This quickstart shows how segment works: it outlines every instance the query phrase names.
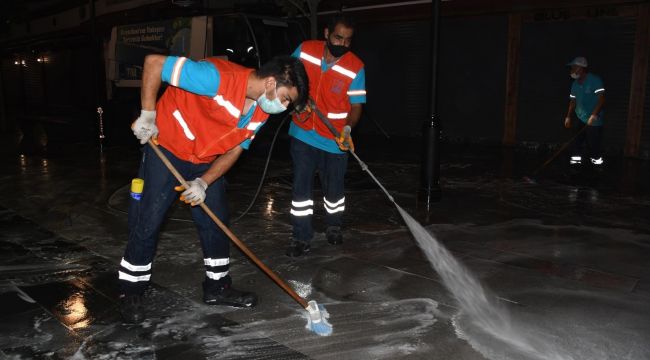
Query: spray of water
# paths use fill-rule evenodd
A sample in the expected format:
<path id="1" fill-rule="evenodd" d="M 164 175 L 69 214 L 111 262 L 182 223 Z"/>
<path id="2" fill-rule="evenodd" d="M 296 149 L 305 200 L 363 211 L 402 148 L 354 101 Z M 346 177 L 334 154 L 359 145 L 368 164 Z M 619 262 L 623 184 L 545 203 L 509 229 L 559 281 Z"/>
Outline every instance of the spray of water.
<path id="1" fill-rule="evenodd" d="M 420 224 L 404 210 L 396 204 L 397 208 L 418 244 L 424 252 L 446 287 L 455 297 L 462 313 L 470 319 L 473 325 L 497 339 L 508 344 L 519 353 L 533 359 L 571 359 L 571 357 L 558 354 L 547 344 L 540 343 L 540 339 L 527 339 L 520 330 L 511 322 L 509 313 L 493 294 L 489 293 L 473 275 L 443 246 Z"/>

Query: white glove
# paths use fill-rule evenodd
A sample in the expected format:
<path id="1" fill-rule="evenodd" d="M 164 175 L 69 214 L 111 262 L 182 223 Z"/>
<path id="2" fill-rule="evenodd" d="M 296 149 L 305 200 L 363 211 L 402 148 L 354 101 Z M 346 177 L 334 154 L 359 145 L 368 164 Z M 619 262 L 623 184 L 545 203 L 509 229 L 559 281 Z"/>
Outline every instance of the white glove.
<path id="1" fill-rule="evenodd" d="M 155 123 L 156 117 L 156 111 L 141 110 L 141 114 L 134 122 L 131 127 L 133 132 L 137 139 L 139 139 L 141 144 L 145 144 L 150 138 L 156 137 L 158 133 L 158 129 Z"/>
<path id="2" fill-rule="evenodd" d="M 175 191 L 183 191 L 180 197 L 180 200 L 193 206 L 200 204 L 205 200 L 206 194 L 206 190 L 208 186 L 206 182 L 200 178 L 196 178 L 195 180 L 187 181 L 188 189 L 181 185 L 175 187 Z"/>
<path id="3" fill-rule="evenodd" d="M 598 115 L 593 115 L 592 113 L 589 118 L 587 124 L 591 126 L 592 125 L 594 124 L 592 123 L 598 120 Z"/>

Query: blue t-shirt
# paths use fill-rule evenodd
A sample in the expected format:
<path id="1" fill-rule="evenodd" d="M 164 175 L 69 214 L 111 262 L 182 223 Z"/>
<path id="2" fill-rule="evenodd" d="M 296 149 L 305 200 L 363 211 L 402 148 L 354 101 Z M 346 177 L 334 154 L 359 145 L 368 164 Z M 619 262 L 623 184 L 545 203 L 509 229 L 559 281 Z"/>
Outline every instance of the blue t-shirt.
<path id="1" fill-rule="evenodd" d="M 208 61 L 200 61 L 196 62 L 190 59 L 181 57 L 168 56 L 163 66 L 162 75 L 162 80 L 174 86 L 195 94 L 212 97 L 216 96 L 220 83 L 220 75 L 217 68 L 213 64 Z M 248 112 L 240 116 L 237 126 L 239 128 L 246 128 L 249 124 L 257 104 L 256 101 Z M 249 149 L 252 139 L 248 139 L 239 144 L 244 149 Z M 255 130 L 256 134 L 262 127 L 260 124 Z"/>
<path id="2" fill-rule="evenodd" d="M 574 80 L 571 89 L 570 98 L 575 99 L 576 103 L 575 114 L 583 123 L 587 123 L 589 118 L 597 104 L 600 95 L 604 94 L 605 90 L 601 77 L 588 73 L 581 85 L 578 80 Z M 593 126 L 602 126 L 604 112 L 602 108 L 598 114 L 598 119 L 592 123 Z"/>
<path id="3" fill-rule="evenodd" d="M 301 128 L 292 122 L 289 128 L 289 135 L 319 149 L 332 153 L 339 154 L 343 153 L 339 148 L 337 144 L 334 140 L 323 137 L 314 130 L 306 130 Z M 365 70 L 363 67 L 357 74 L 351 83 L 347 91 L 361 90 L 365 91 Z M 349 95 L 350 104 L 361 104 L 366 103 L 366 95 Z M 326 64 L 324 57 L 321 61 L 321 70 L 323 73 L 330 70 L 334 64 Z M 300 58 L 301 48 L 301 44 L 292 54 L 293 57 Z"/>

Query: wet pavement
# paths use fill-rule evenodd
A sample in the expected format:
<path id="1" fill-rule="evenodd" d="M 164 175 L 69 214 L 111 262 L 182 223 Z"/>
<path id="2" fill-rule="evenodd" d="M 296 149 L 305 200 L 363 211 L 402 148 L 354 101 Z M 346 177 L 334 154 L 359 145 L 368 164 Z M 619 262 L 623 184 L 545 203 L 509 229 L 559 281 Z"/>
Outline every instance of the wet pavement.
<path id="1" fill-rule="evenodd" d="M 259 196 L 249 213 L 231 225 L 232 231 L 301 295 L 327 307 L 335 333 L 322 338 L 305 329 L 306 317 L 300 307 L 233 246 L 230 270 L 237 288 L 253 289 L 261 296 L 258 307 L 245 310 L 203 305 L 200 285 L 204 272 L 198 239 L 186 204 L 174 205 L 161 234 L 152 277 L 154 284 L 147 294 L 147 320 L 141 325 L 122 324 L 117 308 L 117 267 L 126 243 L 128 184 L 137 171 L 139 152 L 136 146 L 109 146 L 102 155 L 94 145 L 74 144 L 23 154 L 5 149 L 0 155 L 0 359 L 526 359 L 650 359 L 650 170 L 649 163 L 612 157 L 603 170 L 571 170 L 561 158 L 542 170 L 533 183 L 521 180 L 549 157 L 551 149 L 508 149 L 453 145 L 445 146 L 441 168 L 443 197 L 426 217 L 418 206 L 419 166 L 416 155 L 400 156 L 376 149 L 387 149 L 360 139 L 356 151 L 401 206 L 418 219 L 509 311 L 512 328 L 534 340 L 537 349 L 552 349 L 541 354 L 510 346 L 495 334 L 481 332 L 461 309 L 417 244 L 396 209 L 352 158 L 348 166 L 344 244 L 332 247 L 324 238 L 320 202 L 316 200 L 315 237 L 310 255 L 293 260 L 283 255 L 291 233 L 289 213 L 292 174 L 285 144 L 278 145 Z M 237 218 L 252 200 L 265 164 L 262 154 L 268 144 L 261 143 L 241 160 L 228 176 L 232 218 Z M 313 199 L 322 199 L 317 189 Z"/>

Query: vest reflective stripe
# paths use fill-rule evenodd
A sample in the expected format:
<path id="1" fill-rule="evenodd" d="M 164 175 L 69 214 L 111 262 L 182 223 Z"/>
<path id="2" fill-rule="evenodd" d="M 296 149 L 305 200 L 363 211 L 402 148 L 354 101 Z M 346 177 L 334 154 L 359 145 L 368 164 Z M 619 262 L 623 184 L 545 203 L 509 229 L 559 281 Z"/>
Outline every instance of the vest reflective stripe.
<path id="1" fill-rule="evenodd" d="M 204 264 L 210 266 L 221 266 L 228 265 L 229 263 L 229 258 L 211 259 L 213 258 L 205 258 L 204 260 Z"/>
<path id="2" fill-rule="evenodd" d="M 313 206 L 314 203 L 313 200 L 307 200 L 303 201 L 292 201 L 292 206 L 295 207 L 300 207 Z"/>
<path id="3" fill-rule="evenodd" d="M 249 130 L 255 131 L 262 123 L 263 122 L 250 122 L 247 126 L 246 128 Z"/>
<path id="4" fill-rule="evenodd" d="M 347 112 L 345 113 L 327 113 L 327 117 L 331 119 L 343 119 L 347 118 L 348 114 Z"/>
<path id="5" fill-rule="evenodd" d="M 177 87 L 179 86 L 180 78 L 182 70 L 182 68 L 186 59 L 185 57 L 181 57 L 176 60 L 176 61 L 173 68 L 170 81 L 170 84 Z"/>
<path id="6" fill-rule="evenodd" d="M 366 95 L 366 91 L 364 90 L 351 90 L 346 92 L 348 96 L 353 96 Z"/>
<path id="7" fill-rule="evenodd" d="M 600 88 L 596 90 L 595 89 L 594 93 L 597 93 L 605 91 L 605 90 L 604 88 Z"/>
<path id="8" fill-rule="evenodd" d="M 591 160 L 592 164 L 596 165 L 600 165 L 604 163 L 604 161 L 601 156 L 600 158 L 596 159 L 595 158 L 591 158 Z"/>
<path id="9" fill-rule="evenodd" d="M 225 107 L 228 112 L 234 117 L 238 119 L 240 117 L 241 111 L 235 107 L 232 103 L 224 99 L 222 95 L 217 95 L 213 98 L 219 105 Z"/>
<path id="10" fill-rule="evenodd" d="M 206 276 L 211 279 L 214 280 L 218 280 L 228 275 L 228 271 L 224 272 L 214 272 L 206 271 Z"/>
<path id="11" fill-rule="evenodd" d="M 299 210 L 290 209 L 291 216 L 292 215 L 299 217 L 311 215 L 313 214 L 313 209 Z"/>
<path id="12" fill-rule="evenodd" d="M 122 259 L 120 265 L 121 266 L 128 270 L 133 271 L 150 271 L 151 269 L 152 264 L 150 263 L 147 265 L 133 265 L 128 262 L 123 258 Z"/>
<path id="13" fill-rule="evenodd" d="M 149 281 L 151 276 L 150 274 L 146 275 L 139 276 L 135 276 L 128 274 L 119 271 L 119 279 L 131 282 L 138 282 Z"/>
<path id="14" fill-rule="evenodd" d="M 318 66 L 321 66 L 321 60 L 304 52 L 301 52 L 299 57 L 305 60 Z"/>
<path id="15" fill-rule="evenodd" d="M 355 78 L 357 74 L 354 72 L 344 68 L 338 65 L 334 65 L 331 69 L 342 74 L 352 79 L 354 79 Z"/>
<path id="16" fill-rule="evenodd" d="M 181 111 L 175 110 L 173 113 L 174 118 L 176 119 L 183 129 L 183 131 L 186 137 L 191 140 L 195 140 L 195 136 L 194 135 L 189 128 L 187 124 L 183 118 L 180 112 Z"/>

